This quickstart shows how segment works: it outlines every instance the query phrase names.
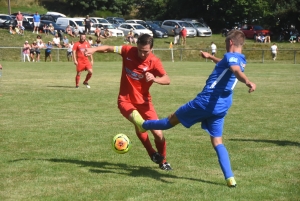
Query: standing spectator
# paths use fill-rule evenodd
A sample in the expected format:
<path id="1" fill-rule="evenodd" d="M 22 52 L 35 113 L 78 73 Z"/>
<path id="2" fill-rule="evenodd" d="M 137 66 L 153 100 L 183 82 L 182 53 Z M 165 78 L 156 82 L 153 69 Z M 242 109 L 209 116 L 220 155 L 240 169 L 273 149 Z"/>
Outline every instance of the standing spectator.
<path id="1" fill-rule="evenodd" d="M 200 55 L 204 58 L 212 59 L 216 64 L 211 74 L 206 81 L 206 84 L 201 92 L 197 96 L 197 97 L 178 108 L 177 110 L 166 118 L 161 119 L 149 120 L 144 121 L 142 117 L 136 109 L 132 113 L 133 121 L 140 132 L 151 129 L 160 130 L 166 130 L 171 128 L 181 123 L 184 127 L 189 128 L 193 125 L 201 122 L 201 128 L 209 134 L 210 140 L 218 158 L 218 161 L 228 187 L 236 187 L 236 182 L 231 167 L 229 155 L 222 138 L 225 117 L 232 104 L 233 98 L 233 91 L 237 81 L 244 83 L 250 93 L 255 91 L 256 87 L 255 83 L 251 82 L 244 73 L 244 69 L 246 65 L 246 59 L 242 52 L 243 45 L 245 40 L 245 36 L 243 32 L 239 30 L 232 30 L 227 35 L 225 40 L 227 53 L 224 55 L 223 59 L 217 58 L 206 52 L 200 52 Z"/>
<path id="2" fill-rule="evenodd" d="M 72 37 L 75 37 L 72 32 L 72 29 L 69 24 L 66 28 L 65 32 Z"/>
<path id="3" fill-rule="evenodd" d="M 35 30 L 37 34 L 38 34 L 40 23 L 40 16 L 37 11 L 36 12 L 33 16 L 34 27 L 33 32 L 34 34 L 35 32 Z"/>
<path id="4" fill-rule="evenodd" d="M 90 61 L 87 56 L 85 56 L 84 52 L 86 48 L 90 48 L 90 44 L 86 41 L 86 34 L 84 33 L 83 32 L 80 36 L 80 40 L 74 44 L 73 49 L 73 59 L 75 66 L 76 64 L 76 69 L 77 73 L 75 79 L 76 84 L 76 88 L 79 88 L 79 85 L 81 72 L 85 70 L 88 71 L 88 72 L 85 79 L 83 83 L 88 88 L 90 88 L 90 86 L 88 83 L 88 82 L 92 76 L 93 71 L 92 68 L 93 62 L 93 58 L 91 54 L 90 59 Z"/>
<path id="5" fill-rule="evenodd" d="M 34 41 L 31 45 L 30 53 L 30 57 L 33 63 L 34 61 L 35 63 L 35 57 L 38 57 L 36 56 L 37 52 L 36 51 L 38 47 L 36 41 Z M 37 62 L 37 59 L 36 60 Z"/>
<path id="6" fill-rule="evenodd" d="M 183 25 L 183 27 L 180 33 L 182 34 L 180 34 L 181 36 L 181 45 L 186 45 L 186 41 L 187 31 L 185 27 Z"/>
<path id="7" fill-rule="evenodd" d="M 58 35 L 57 33 L 53 39 L 53 45 L 59 48 L 61 48 L 60 41 L 60 37 L 59 39 Z"/>
<path id="8" fill-rule="evenodd" d="M 52 58 L 51 51 L 53 46 L 52 45 L 51 41 L 47 41 L 49 42 L 45 45 L 46 50 L 45 48 L 45 61 L 46 63 L 48 56 L 50 58 L 50 62 L 52 62 Z"/>
<path id="9" fill-rule="evenodd" d="M 214 56 L 216 55 L 217 47 L 214 43 L 213 41 L 211 44 L 211 55 Z"/>
<path id="10" fill-rule="evenodd" d="M 135 110 L 139 110 L 145 119 L 158 119 L 158 117 L 152 102 L 150 91 L 149 91 L 152 84 L 166 85 L 170 85 L 170 79 L 165 70 L 160 60 L 152 53 L 153 43 L 153 38 L 148 34 L 144 34 L 138 37 L 137 48 L 129 45 L 117 46 L 102 46 L 95 48 L 89 48 L 85 50 L 86 56 L 92 55 L 94 52 L 105 53 L 116 53 L 122 56 L 122 72 L 118 100 L 118 107 L 122 115 L 129 121 L 133 123 L 131 113 Z M 145 148 L 152 161 L 158 164 L 160 169 L 168 171 L 172 169 L 166 159 L 167 147 L 166 141 L 161 130 L 150 130 L 154 137 L 155 146 L 157 150 L 154 149 L 151 143 L 147 132 L 143 132 L 139 131 L 138 127 L 134 126 L 136 134 Z"/>
<path id="11" fill-rule="evenodd" d="M 19 10 L 18 13 L 16 16 L 17 24 L 19 25 L 23 25 L 23 16 Z"/>
<path id="12" fill-rule="evenodd" d="M 181 29 L 177 26 L 179 25 L 175 25 L 175 27 L 172 31 L 174 34 L 174 45 L 178 45 L 180 42 L 180 35 Z"/>
<path id="13" fill-rule="evenodd" d="M 67 58 L 69 62 L 71 58 L 71 61 L 73 61 L 72 51 L 74 44 L 72 40 L 68 45 L 67 48 L 68 48 L 67 51 Z"/>
<path id="14" fill-rule="evenodd" d="M 92 22 L 90 18 L 89 19 L 89 14 L 88 16 L 87 14 L 86 19 L 84 19 L 85 31 L 86 34 L 90 34 L 91 30 Z"/>
<path id="15" fill-rule="evenodd" d="M 69 38 L 68 40 L 67 36 L 64 36 L 63 41 L 61 42 L 63 42 L 62 46 L 66 48 L 67 48 L 69 43 Z"/>
<path id="16" fill-rule="evenodd" d="M 276 43 L 273 43 L 273 45 L 271 47 L 272 58 L 275 62 L 277 56 L 278 50 Z"/>
<path id="17" fill-rule="evenodd" d="M 28 62 L 30 62 L 30 56 L 29 58 L 31 46 L 28 44 L 28 40 L 27 42 L 26 40 L 23 46 L 23 60 L 25 63 L 27 57 Z"/>

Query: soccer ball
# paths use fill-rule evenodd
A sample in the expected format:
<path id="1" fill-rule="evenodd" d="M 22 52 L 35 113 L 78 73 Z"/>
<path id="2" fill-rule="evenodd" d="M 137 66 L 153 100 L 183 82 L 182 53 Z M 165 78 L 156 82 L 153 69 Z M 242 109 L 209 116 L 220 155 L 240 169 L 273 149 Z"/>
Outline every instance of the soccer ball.
<path id="1" fill-rule="evenodd" d="M 131 146 L 131 142 L 129 138 L 124 134 L 117 134 L 117 135 L 113 137 L 112 144 L 112 148 L 116 153 L 120 154 L 124 154 L 128 152 L 130 150 Z"/>

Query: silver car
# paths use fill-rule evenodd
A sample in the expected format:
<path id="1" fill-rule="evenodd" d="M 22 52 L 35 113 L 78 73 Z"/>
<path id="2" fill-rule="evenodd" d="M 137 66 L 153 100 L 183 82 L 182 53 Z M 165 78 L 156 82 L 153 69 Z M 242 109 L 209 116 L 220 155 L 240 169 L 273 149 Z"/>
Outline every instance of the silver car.
<path id="1" fill-rule="evenodd" d="M 195 37 L 197 35 L 197 31 L 191 24 L 184 21 L 178 20 L 166 20 L 162 23 L 161 27 L 167 30 L 168 31 L 168 35 L 174 35 L 173 31 L 172 31 L 175 27 L 175 25 L 178 25 L 179 28 L 185 27 L 187 31 L 187 37 Z"/>
<path id="2" fill-rule="evenodd" d="M 197 36 L 210 36 L 212 35 L 212 31 L 211 31 L 210 27 L 206 26 L 203 24 L 199 22 L 195 21 L 187 21 L 187 23 L 191 24 L 197 31 Z"/>

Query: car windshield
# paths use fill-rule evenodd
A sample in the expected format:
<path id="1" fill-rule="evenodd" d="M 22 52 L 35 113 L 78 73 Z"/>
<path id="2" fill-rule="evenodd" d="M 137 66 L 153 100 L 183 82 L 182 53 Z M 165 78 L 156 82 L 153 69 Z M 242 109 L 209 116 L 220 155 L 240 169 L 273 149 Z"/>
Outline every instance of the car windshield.
<path id="1" fill-rule="evenodd" d="M 98 23 L 110 23 L 105 19 L 97 19 Z"/>
<path id="2" fill-rule="evenodd" d="M 254 26 L 254 30 L 264 30 L 264 28 L 260 26 Z"/>
<path id="3" fill-rule="evenodd" d="M 179 22 L 180 26 L 183 27 L 183 26 L 188 27 L 193 27 L 190 23 L 184 22 Z"/>
<path id="4" fill-rule="evenodd" d="M 152 23 L 148 25 L 152 27 L 152 28 L 159 29 L 160 27 L 156 24 Z"/>
<path id="5" fill-rule="evenodd" d="M 78 26 L 84 26 L 84 23 L 83 25 L 84 21 L 75 21 Z"/>
<path id="6" fill-rule="evenodd" d="M 105 30 L 106 28 L 111 29 L 115 29 L 115 27 L 111 25 L 104 25 Z"/>
<path id="7" fill-rule="evenodd" d="M 141 25 L 134 25 L 132 26 L 136 29 L 144 29 L 146 28 Z"/>
<path id="8" fill-rule="evenodd" d="M 33 22 L 33 18 L 27 18 L 29 22 Z"/>
<path id="9" fill-rule="evenodd" d="M 204 25 L 198 22 L 193 22 L 192 25 L 193 23 L 194 27 L 199 28 L 203 27 L 206 28 Z"/>

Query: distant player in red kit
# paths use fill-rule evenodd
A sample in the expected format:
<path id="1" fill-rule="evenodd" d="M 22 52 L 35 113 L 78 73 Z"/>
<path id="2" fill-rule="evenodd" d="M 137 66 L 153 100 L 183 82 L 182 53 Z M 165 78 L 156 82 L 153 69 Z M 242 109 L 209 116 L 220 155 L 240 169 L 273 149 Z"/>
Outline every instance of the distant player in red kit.
<path id="1" fill-rule="evenodd" d="M 76 69 L 77 73 L 75 78 L 76 84 L 76 88 L 79 88 L 79 85 L 81 72 L 85 70 L 89 72 L 88 73 L 83 83 L 88 88 L 90 88 L 88 82 L 92 75 L 93 71 L 92 72 L 93 59 L 92 55 L 88 56 L 90 57 L 90 61 L 87 56 L 85 56 L 84 52 L 86 48 L 90 48 L 90 44 L 86 41 L 86 36 L 84 33 L 80 35 L 80 39 L 79 42 L 74 43 L 73 49 L 73 59 L 75 66 L 76 64 Z"/>
<path id="2" fill-rule="evenodd" d="M 94 48 L 88 48 L 85 53 L 88 56 L 92 55 L 95 51 L 102 53 L 116 53 L 121 55 L 123 60 L 122 71 L 118 101 L 118 107 L 122 115 L 132 123 L 132 112 L 137 109 L 145 119 L 159 119 L 154 108 L 149 90 L 152 84 L 155 83 L 162 85 L 166 85 L 170 84 L 170 80 L 160 60 L 152 53 L 153 43 L 153 37 L 147 34 L 142 34 L 137 41 L 137 47 L 127 45 L 121 46 L 101 46 Z M 153 148 L 149 139 L 147 132 L 141 132 L 135 127 L 136 133 L 142 143 L 146 149 L 152 161 L 159 164 L 159 168 L 167 171 L 172 170 L 171 166 L 166 160 L 166 142 L 161 130 L 150 130 L 154 137 L 154 141 L 157 149 L 157 151 Z"/>

